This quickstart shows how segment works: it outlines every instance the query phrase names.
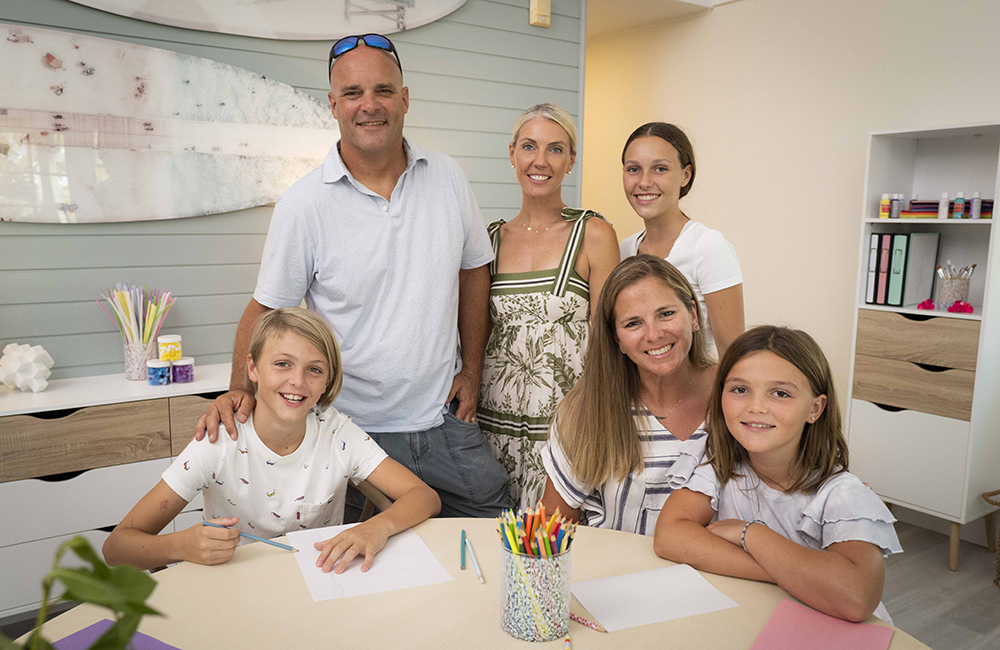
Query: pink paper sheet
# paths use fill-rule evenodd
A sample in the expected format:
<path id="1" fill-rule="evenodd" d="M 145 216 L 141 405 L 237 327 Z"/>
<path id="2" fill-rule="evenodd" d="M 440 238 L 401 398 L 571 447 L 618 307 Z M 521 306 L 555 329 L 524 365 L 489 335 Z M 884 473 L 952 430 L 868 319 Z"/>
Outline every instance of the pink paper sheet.
<path id="1" fill-rule="evenodd" d="M 842 650 L 846 648 L 853 650 L 887 650 L 894 628 L 871 624 L 853 623 L 832 617 L 787 599 L 782 599 L 750 650 Z"/>

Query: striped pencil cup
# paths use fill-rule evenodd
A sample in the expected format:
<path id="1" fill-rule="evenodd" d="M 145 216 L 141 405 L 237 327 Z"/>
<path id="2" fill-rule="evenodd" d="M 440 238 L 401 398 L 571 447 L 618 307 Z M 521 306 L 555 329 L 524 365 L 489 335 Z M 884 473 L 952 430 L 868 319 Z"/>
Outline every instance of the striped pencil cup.
<path id="1" fill-rule="evenodd" d="M 552 641 L 566 635 L 569 630 L 571 573 L 571 561 L 570 550 L 554 556 L 543 557 L 517 554 L 502 546 L 502 595 L 503 607 L 501 627 L 509 635 L 520 640 L 538 642 Z"/>

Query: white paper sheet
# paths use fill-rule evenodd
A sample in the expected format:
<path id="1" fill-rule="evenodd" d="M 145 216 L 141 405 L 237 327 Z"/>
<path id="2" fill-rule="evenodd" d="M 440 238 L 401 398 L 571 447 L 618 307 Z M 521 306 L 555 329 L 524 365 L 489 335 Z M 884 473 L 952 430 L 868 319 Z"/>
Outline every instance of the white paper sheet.
<path id="1" fill-rule="evenodd" d="M 357 524 L 351 524 L 286 533 L 290 544 L 299 550 L 295 555 L 314 602 L 394 590 L 448 581 L 452 578 L 418 535 L 409 529 L 389 538 L 385 547 L 377 554 L 369 571 L 362 573 L 360 568 L 363 557 L 356 558 L 343 574 L 325 573 L 315 565 L 321 552 L 314 549 L 313 544 L 334 537 L 340 532 Z"/>
<path id="2" fill-rule="evenodd" d="M 662 568 L 576 583 L 572 584 L 572 592 L 583 606 L 608 630 L 612 631 L 680 618 L 739 606 L 737 603 L 717 590 L 694 569 L 686 564 Z"/>

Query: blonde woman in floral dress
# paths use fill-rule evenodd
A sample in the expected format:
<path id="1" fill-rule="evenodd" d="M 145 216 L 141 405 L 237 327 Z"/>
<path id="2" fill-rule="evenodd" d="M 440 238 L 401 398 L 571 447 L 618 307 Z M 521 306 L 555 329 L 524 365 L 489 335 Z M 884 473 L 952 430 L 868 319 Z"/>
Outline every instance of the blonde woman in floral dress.
<path id="1" fill-rule="evenodd" d="M 591 309 L 590 295 L 598 296 L 607 276 L 619 261 L 618 241 L 613 227 L 592 211 L 568 208 L 561 198 L 562 178 L 572 170 L 576 153 L 576 128 L 568 112 L 551 104 L 539 104 L 528 109 L 517 119 L 509 149 L 511 163 L 522 191 L 522 209 L 510 222 L 499 220 L 488 226 L 496 257 L 491 267 L 490 313 L 491 331 L 487 346 L 478 407 L 478 421 L 510 477 L 510 493 L 516 507 L 534 505 L 543 493 L 546 476 L 539 451 L 544 447 L 553 410 L 581 375 Z"/>

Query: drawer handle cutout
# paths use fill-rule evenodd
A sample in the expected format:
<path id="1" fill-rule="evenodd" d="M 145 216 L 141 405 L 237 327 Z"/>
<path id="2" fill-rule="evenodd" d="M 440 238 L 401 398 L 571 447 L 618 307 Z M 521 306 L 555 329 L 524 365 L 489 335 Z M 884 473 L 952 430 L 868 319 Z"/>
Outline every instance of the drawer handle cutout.
<path id="1" fill-rule="evenodd" d="M 951 369 L 949 368 L 935 365 L 913 362 L 920 368 L 929 372 L 939 373 L 946 371 Z"/>
<path id="2" fill-rule="evenodd" d="M 38 477 L 33 477 L 37 480 L 48 482 L 60 482 L 74 479 L 88 470 L 81 470 L 77 471 L 74 471 L 59 473 Z"/>
<path id="3" fill-rule="evenodd" d="M 72 408 L 62 409 L 32 413 L 26 414 L 30 417 L 45 420 L 52 420 L 64 418 L 74 414 L 82 409 L 82 406 L 77 408 Z"/>
<path id="4" fill-rule="evenodd" d="M 883 410 L 890 412 L 901 412 L 907 410 L 907 409 L 901 407 L 897 407 L 880 403 L 870 402 L 875 406 Z"/>
<path id="5" fill-rule="evenodd" d="M 900 313 L 899 315 L 909 320 L 917 322 L 922 322 L 926 321 L 931 320 L 938 317 L 928 315 L 918 314 Z"/>

